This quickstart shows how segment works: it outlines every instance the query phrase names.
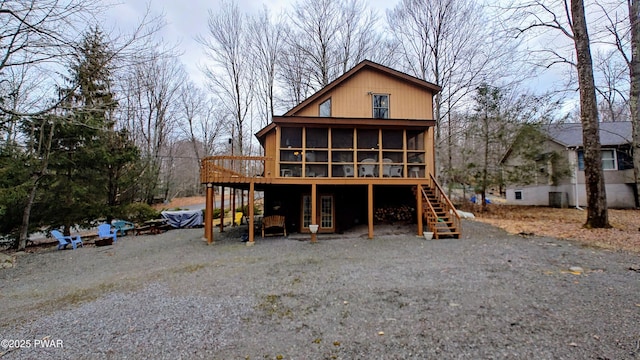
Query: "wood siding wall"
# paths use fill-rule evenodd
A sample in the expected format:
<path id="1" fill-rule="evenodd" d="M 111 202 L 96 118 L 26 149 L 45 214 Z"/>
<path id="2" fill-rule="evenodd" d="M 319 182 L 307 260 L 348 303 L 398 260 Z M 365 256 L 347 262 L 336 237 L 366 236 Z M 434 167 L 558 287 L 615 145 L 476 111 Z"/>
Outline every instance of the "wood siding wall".
<path id="1" fill-rule="evenodd" d="M 275 157 L 280 153 L 276 150 L 279 143 L 279 136 L 275 136 L 279 134 L 279 128 L 276 128 L 276 131 L 271 132 L 265 139 L 264 146 L 265 156 L 271 156 L 271 159 L 275 159 L 275 161 L 265 164 L 265 177 L 273 177 L 278 176 L 277 170 L 279 162 L 279 157 Z"/>
<path id="2" fill-rule="evenodd" d="M 432 93 L 425 89 L 409 84 L 398 79 L 379 72 L 368 69 L 364 69 L 324 96 L 313 102 L 294 115 L 303 116 L 319 116 L 319 104 L 331 97 L 331 117 L 358 117 L 363 118 L 372 117 L 372 94 L 389 94 L 390 112 L 389 118 L 404 119 L 433 119 L 432 102 Z"/>

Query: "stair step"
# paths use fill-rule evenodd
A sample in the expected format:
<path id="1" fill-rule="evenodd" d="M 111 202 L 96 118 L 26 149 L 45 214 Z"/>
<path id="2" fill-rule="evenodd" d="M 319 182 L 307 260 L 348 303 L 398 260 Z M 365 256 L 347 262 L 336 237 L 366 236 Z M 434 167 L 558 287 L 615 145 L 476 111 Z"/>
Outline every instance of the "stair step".
<path id="1" fill-rule="evenodd" d="M 433 228 L 434 234 L 434 238 L 438 239 L 441 238 L 460 238 L 461 234 L 460 230 L 456 225 L 456 221 L 451 216 L 447 206 L 440 201 L 442 198 L 440 194 L 430 188 L 428 189 L 424 189 L 423 204 L 424 219 L 429 223 L 430 219 L 433 219 L 433 215 L 437 216 L 437 221 L 433 224 L 429 225 Z"/>

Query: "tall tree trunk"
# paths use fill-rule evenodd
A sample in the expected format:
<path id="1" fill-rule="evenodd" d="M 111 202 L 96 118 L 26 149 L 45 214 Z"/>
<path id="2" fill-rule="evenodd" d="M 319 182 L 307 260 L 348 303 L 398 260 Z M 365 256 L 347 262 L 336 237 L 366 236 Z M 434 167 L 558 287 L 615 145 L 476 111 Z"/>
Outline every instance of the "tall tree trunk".
<path id="1" fill-rule="evenodd" d="M 21 251 L 25 250 L 28 237 L 28 231 L 30 220 L 31 209 L 32 209 L 38 187 L 38 183 L 39 177 L 37 173 L 32 176 L 32 185 L 28 199 L 24 209 L 22 219 L 22 223 L 20 229 L 19 239 L 18 244 L 18 250 Z"/>
<path id="2" fill-rule="evenodd" d="M 634 170 L 635 188 L 635 204 L 636 208 L 640 208 L 640 107 L 640 18 L 640 10 L 638 4 L 638 0 L 628 0 L 631 41 L 631 58 L 629 66 L 630 76 L 630 112 L 633 132 L 632 139 L 632 150 Z"/>
<path id="3" fill-rule="evenodd" d="M 39 181 L 46 172 L 47 170 L 53 135 L 54 133 L 55 123 L 54 121 L 51 125 L 49 136 L 45 147 L 40 149 L 39 153 L 43 160 L 42 161 L 41 167 L 39 172 L 32 175 L 32 185 L 25 209 L 23 211 L 22 223 L 20 228 L 20 232 L 18 240 L 18 250 L 21 251 L 25 249 L 28 237 L 28 232 L 30 220 L 30 215 L 38 188 Z M 47 120 L 43 120 L 42 131 L 43 134 Z M 44 151 L 44 154 L 40 153 Z"/>
<path id="4" fill-rule="evenodd" d="M 588 213 L 585 228 L 609 228 L 608 213 L 605 186 L 602 165 L 599 134 L 598 113 L 590 47 L 584 8 L 583 0 L 571 0 L 571 13 L 575 48 L 576 50 L 578 77 L 580 93 L 580 112 L 583 131 L 584 159 Z"/>
<path id="5" fill-rule="evenodd" d="M 483 162 L 482 175 L 481 198 L 481 212 L 485 213 L 487 206 L 486 201 L 486 197 L 488 178 L 489 154 L 490 139 L 489 124 L 489 118 L 488 109 L 485 109 L 485 112 L 483 120 L 483 135 L 484 147 Z"/>

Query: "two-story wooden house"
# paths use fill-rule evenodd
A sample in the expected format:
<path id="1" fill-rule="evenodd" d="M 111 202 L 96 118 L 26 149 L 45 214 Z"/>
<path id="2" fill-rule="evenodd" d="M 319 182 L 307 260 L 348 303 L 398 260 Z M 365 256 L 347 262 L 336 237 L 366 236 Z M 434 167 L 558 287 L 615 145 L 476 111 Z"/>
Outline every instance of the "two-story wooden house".
<path id="1" fill-rule="evenodd" d="M 374 211 L 387 209 L 410 208 L 417 227 L 417 234 L 422 235 L 424 221 L 437 239 L 444 236 L 460 237 L 460 221 L 455 210 L 435 181 L 434 126 L 432 103 L 433 96 L 440 90 L 439 86 L 370 61 L 364 61 L 283 115 L 274 117 L 272 123 L 255 134 L 264 150 L 264 157 L 243 157 L 215 156 L 201 159 L 201 182 L 207 185 L 207 205 L 205 219 L 205 235 L 210 242 L 213 237 L 211 216 L 213 207 L 213 185 L 249 190 L 249 212 L 253 211 L 254 191 L 264 191 L 264 215 L 284 215 L 288 232 L 309 232 L 310 225 L 318 225 L 320 233 L 339 232 L 359 224 L 368 224 L 368 238 L 374 237 Z M 254 240 L 253 223 L 249 227 L 249 242 Z"/>

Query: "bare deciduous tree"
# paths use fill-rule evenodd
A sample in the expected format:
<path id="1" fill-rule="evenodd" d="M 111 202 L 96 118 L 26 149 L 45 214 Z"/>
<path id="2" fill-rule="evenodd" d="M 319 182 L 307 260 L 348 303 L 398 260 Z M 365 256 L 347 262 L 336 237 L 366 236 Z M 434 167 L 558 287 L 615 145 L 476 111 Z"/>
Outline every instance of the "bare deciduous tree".
<path id="1" fill-rule="evenodd" d="M 630 77 L 630 100 L 631 116 L 633 132 L 632 141 L 633 153 L 634 175 L 636 186 L 636 207 L 640 207 L 640 6 L 637 0 L 628 0 L 631 43 L 631 58 L 627 62 L 629 67 Z"/>
<path id="2" fill-rule="evenodd" d="M 640 207 L 640 6 L 637 0 L 627 0 L 626 14 L 619 15 L 619 8 L 616 8 L 622 3 L 616 3 L 611 8 L 600 5 L 603 13 L 607 21 L 606 29 L 613 38 L 613 43 L 627 66 L 629 85 L 629 111 L 632 124 L 632 141 L 635 187 L 635 199 L 636 207 Z"/>
<path id="3" fill-rule="evenodd" d="M 345 0 L 341 6 L 342 22 L 338 39 L 339 50 L 338 55 L 338 60 L 341 67 L 339 74 L 343 74 L 363 60 L 368 59 L 375 61 L 380 61 L 384 58 L 381 53 L 382 41 L 379 31 L 377 30 L 378 20 L 378 15 L 373 10 L 367 9 L 365 1 L 360 0 Z"/>
<path id="4" fill-rule="evenodd" d="M 287 46 L 283 51 L 280 62 L 281 67 L 278 78 L 283 92 L 281 102 L 283 107 L 287 108 L 291 108 L 300 103 L 313 92 L 311 75 L 307 70 L 305 64 L 300 60 L 304 58 L 304 54 L 301 49 L 294 46 Z M 293 36 L 290 32 L 287 36 L 291 37 Z"/>
<path id="5" fill-rule="evenodd" d="M 310 76 L 310 81 L 307 85 L 314 90 L 319 90 L 341 75 L 359 62 L 367 58 L 377 59 L 382 57 L 376 55 L 378 51 L 378 45 L 381 41 L 380 36 L 376 29 L 377 17 L 375 13 L 367 9 L 366 4 L 363 0 L 300 0 L 294 4 L 290 17 L 291 22 L 289 35 L 287 39 L 288 54 L 299 54 L 298 63 L 291 64 L 295 67 L 302 67 Z M 285 71 L 292 72 L 286 68 Z"/>
<path id="6" fill-rule="evenodd" d="M 503 84 L 510 67 L 506 63 L 515 61 L 517 54 L 515 47 L 518 43 L 511 41 L 494 30 L 483 6 L 474 1 L 458 0 L 435 0 L 431 1 L 403 0 L 392 10 L 387 12 L 387 21 L 401 64 L 405 71 L 419 78 L 441 85 L 443 90 L 434 96 L 434 120 L 436 121 L 437 161 L 440 177 L 447 184 L 452 177 L 449 172 L 453 167 L 453 152 L 457 126 L 451 114 L 452 109 L 461 106 L 463 101 L 469 97 L 482 82 L 498 83 L 498 78 Z"/>
<path id="7" fill-rule="evenodd" d="M 250 21 L 249 26 L 249 30 L 254 73 L 257 74 L 255 87 L 258 103 L 256 107 L 260 116 L 261 120 L 258 125 L 260 127 L 266 126 L 271 120 L 275 113 L 275 94 L 276 76 L 281 56 L 285 33 L 284 25 L 273 21 L 266 6 L 257 16 Z"/>
<path id="8" fill-rule="evenodd" d="M 249 50 L 249 42 L 247 26 L 238 8 L 237 4 L 226 1 L 222 1 L 217 12 L 209 11 L 208 36 L 199 36 L 198 41 L 205 47 L 206 55 L 212 63 L 204 68 L 211 89 L 218 98 L 223 106 L 223 113 L 230 115 L 233 120 L 230 131 L 234 134 L 235 147 L 238 151 L 237 155 L 244 155 L 246 125 L 252 101 L 254 81 L 251 63 L 251 54 Z M 218 116 L 224 116 L 219 113 Z"/>
<path id="9" fill-rule="evenodd" d="M 571 0 L 571 21 L 577 61 L 578 80 L 580 89 L 580 107 L 583 132 L 584 156 L 588 211 L 585 226 L 589 228 L 601 228 L 610 227 L 608 220 L 608 213 L 600 146 L 597 102 L 589 38 L 583 0 Z"/>
<path id="10" fill-rule="evenodd" d="M 292 13 L 290 17 L 292 30 L 288 46 L 294 48 L 300 52 L 303 56 L 297 60 L 304 64 L 306 71 L 310 73 L 312 80 L 312 87 L 317 90 L 327 85 L 332 79 L 336 77 L 337 49 L 338 34 L 342 21 L 339 2 L 335 0 L 300 0 L 294 4 Z"/>
<path id="11" fill-rule="evenodd" d="M 125 83 L 129 86 L 123 90 L 124 96 L 120 101 L 119 114 L 121 125 L 126 128 L 141 151 L 144 164 L 141 175 L 146 180 L 138 185 L 144 186 L 143 196 L 148 203 L 161 193 L 167 192 L 158 188 L 163 158 L 163 153 L 170 143 L 180 110 L 179 103 L 180 92 L 186 80 L 186 72 L 175 56 L 168 56 L 164 54 L 156 54 L 145 62 L 137 64 Z"/>
<path id="12" fill-rule="evenodd" d="M 202 149 L 198 145 L 199 141 L 196 132 L 196 126 L 204 115 L 206 98 L 201 90 L 191 82 L 187 80 L 181 90 L 179 99 L 180 113 L 181 116 L 179 125 L 187 139 L 191 142 L 193 150 L 193 155 L 198 159 L 202 157 Z"/>
<path id="13" fill-rule="evenodd" d="M 547 37 L 547 43 L 550 36 L 559 36 L 567 40 L 567 44 L 572 44 L 573 52 L 568 48 L 546 46 L 541 49 L 539 53 L 548 55 L 540 59 L 539 65 L 550 66 L 557 64 L 569 65 L 576 68 L 580 95 L 580 115 L 583 131 L 584 157 L 588 212 L 585 227 L 594 228 L 609 227 L 607 206 L 602 165 L 599 132 L 597 103 L 590 44 L 584 7 L 582 0 L 561 0 L 550 4 L 539 0 L 532 0 L 518 4 L 512 8 L 520 25 L 516 27 L 518 33 L 534 37 L 542 35 Z"/>
<path id="14" fill-rule="evenodd" d="M 628 88 L 628 67 L 616 60 L 615 51 L 597 51 L 595 55 L 594 70 L 599 75 L 596 81 L 596 90 L 600 97 L 599 110 L 601 121 L 628 121 L 629 107 L 627 96 L 624 92 L 624 89 Z"/>

